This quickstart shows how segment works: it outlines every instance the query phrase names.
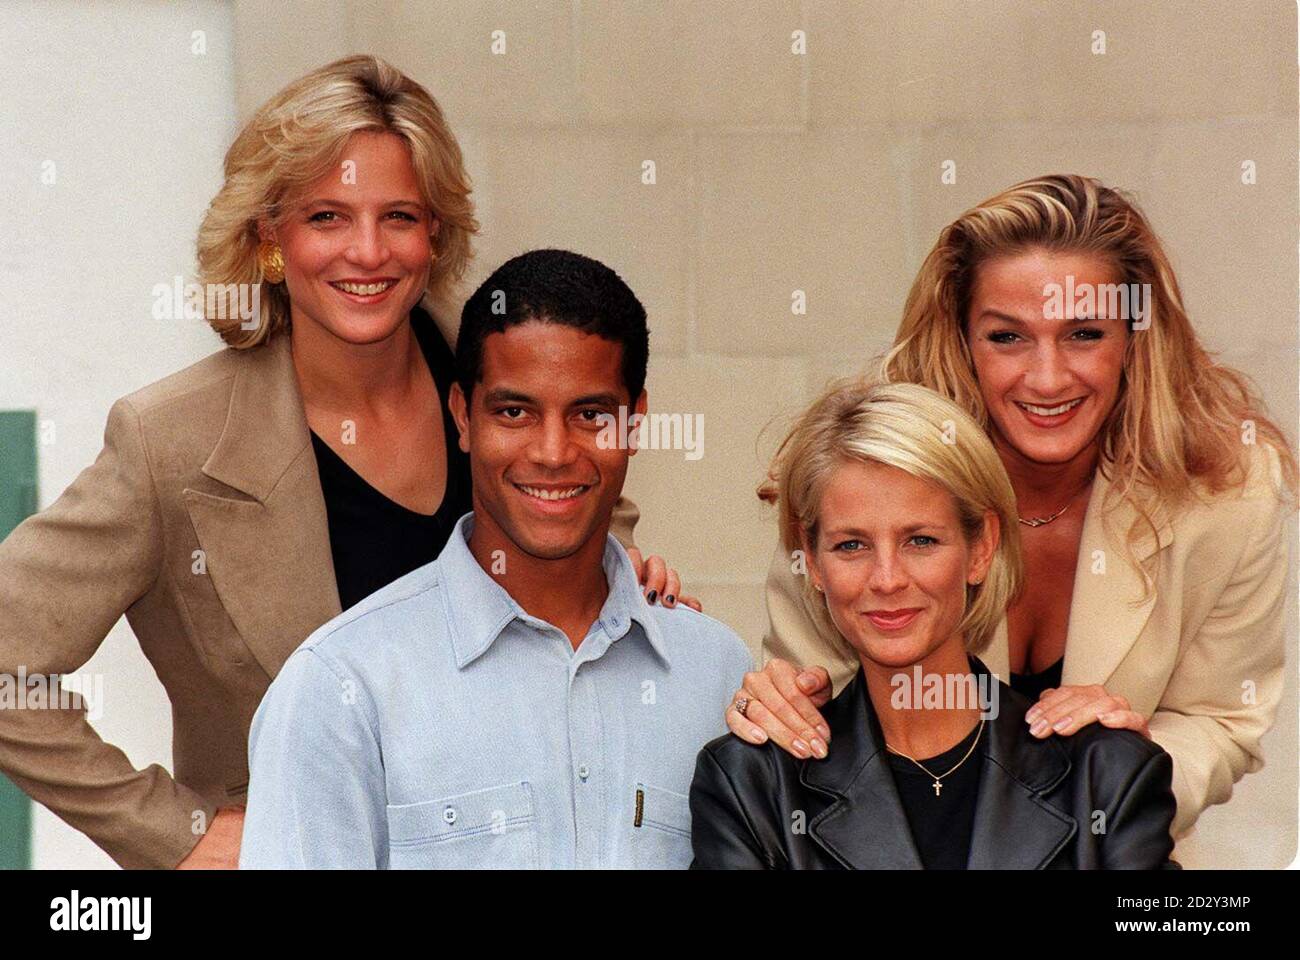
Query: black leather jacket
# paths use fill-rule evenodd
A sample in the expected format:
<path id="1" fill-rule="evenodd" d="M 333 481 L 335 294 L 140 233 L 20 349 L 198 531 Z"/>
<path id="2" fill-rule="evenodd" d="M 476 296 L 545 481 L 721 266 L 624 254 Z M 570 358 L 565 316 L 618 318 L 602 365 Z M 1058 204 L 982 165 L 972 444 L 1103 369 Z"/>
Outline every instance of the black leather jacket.
<path id="1" fill-rule="evenodd" d="M 823 711 L 833 734 L 826 760 L 799 760 L 770 743 L 755 747 L 729 735 L 711 742 L 700 752 L 690 796 L 694 868 L 809 869 L 918 869 L 922 868 L 883 747 L 881 730 L 860 673 Z M 1032 738 L 1023 717 L 1031 703 L 999 682 L 998 716 L 988 722 L 968 863 L 968 869 L 1176 869 L 1169 830 L 1176 807 L 1171 789 L 1172 759 L 1159 746 L 1132 732 L 1091 724 L 1070 737 Z M 978 675 L 989 671 L 972 657 L 972 668 Z"/>

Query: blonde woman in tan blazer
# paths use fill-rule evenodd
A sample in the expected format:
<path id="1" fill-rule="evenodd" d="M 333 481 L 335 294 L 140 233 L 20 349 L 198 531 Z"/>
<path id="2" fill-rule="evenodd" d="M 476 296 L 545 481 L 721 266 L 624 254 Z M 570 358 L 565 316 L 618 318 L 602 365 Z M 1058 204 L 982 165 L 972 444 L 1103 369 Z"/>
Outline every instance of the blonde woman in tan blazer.
<path id="1" fill-rule="evenodd" d="M 1070 735 L 1091 722 L 1138 731 L 1166 749 L 1174 761 L 1175 837 L 1185 834 L 1205 807 L 1228 800 L 1235 780 L 1263 765 L 1259 739 L 1271 725 L 1284 681 L 1283 593 L 1288 564 L 1282 529 L 1294 505 L 1297 466 L 1289 444 L 1239 373 L 1213 363 L 1195 339 L 1169 262 L 1145 218 L 1128 199 L 1092 179 L 1052 175 L 1020 184 L 966 212 L 942 232 L 913 285 L 894 347 L 882 362 L 883 378 L 925 384 L 959 403 L 989 432 L 1010 476 L 1018 500 L 1027 582 L 984 655 L 990 670 L 1039 702 L 1026 718 L 1033 736 Z M 749 675 L 727 718 L 731 731 L 752 743 L 770 738 L 797 756 L 826 756 L 828 731 L 816 710 L 851 677 L 857 662 L 803 578 L 801 560 L 777 549 L 766 590 L 771 627 L 764 641 L 764 671 Z"/>
<path id="2" fill-rule="evenodd" d="M 272 678 L 299 643 L 359 596 L 435 558 L 457 518 L 469 508 L 469 476 L 446 405 L 452 362 L 450 348 L 419 303 L 435 301 L 462 274 L 476 227 L 460 150 L 428 91 L 390 66 L 372 57 L 351 57 L 328 65 L 286 87 L 258 111 L 226 154 L 225 183 L 206 214 L 198 244 L 201 279 L 218 290 L 207 315 L 228 348 L 113 405 L 101 454 L 48 509 L 21 524 L 0 548 L 0 674 L 72 674 L 88 660 L 123 613 L 172 701 L 174 775 L 156 765 L 137 771 L 122 751 L 100 739 L 81 709 L 0 710 L 0 769 L 34 799 L 86 834 L 123 867 L 236 866 L 248 778 L 247 740 L 251 719 Z M 654 556 L 640 570 L 651 602 L 684 603 L 676 575 Z M 250 323 L 233 309 L 240 287 L 259 290 L 262 310 Z M 620 500 L 612 532 L 629 547 L 637 508 Z"/>

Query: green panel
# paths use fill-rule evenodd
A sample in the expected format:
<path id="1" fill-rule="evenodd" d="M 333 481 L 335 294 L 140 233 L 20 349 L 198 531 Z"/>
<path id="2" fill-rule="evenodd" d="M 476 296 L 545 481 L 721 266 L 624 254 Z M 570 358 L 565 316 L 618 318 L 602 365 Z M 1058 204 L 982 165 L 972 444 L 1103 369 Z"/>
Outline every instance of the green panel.
<path id="1" fill-rule="evenodd" d="M 4 539 L 25 518 L 36 511 L 37 504 L 37 468 L 36 419 L 34 411 L 0 411 L 0 540 Z M 31 821 L 30 802 L 8 779 L 0 774 L 0 869 L 24 869 L 30 866 Z"/>

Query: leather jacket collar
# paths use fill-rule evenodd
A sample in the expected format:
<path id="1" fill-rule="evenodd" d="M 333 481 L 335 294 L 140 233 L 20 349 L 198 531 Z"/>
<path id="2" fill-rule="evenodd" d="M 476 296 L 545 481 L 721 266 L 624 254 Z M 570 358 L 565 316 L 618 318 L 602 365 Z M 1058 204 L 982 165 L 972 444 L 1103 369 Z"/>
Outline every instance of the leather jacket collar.
<path id="1" fill-rule="evenodd" d="M 856 678 L 827 708 L 833 746 L 825 760 L 801 764 L 800 781 L 827 799 L 826 807 L 808 811 L 809 835 L 836 860 L 854 869 L 922 869 L 888 761 L 882 734 L 860 667 Z M 1029 736 L 1023 717 L 1031 703 L 997 681 L 998 715 L 989 719 L 983 745 L 984 756 L 967 868 L 1040 869 L 1076 835 L 1076 820 L 1041 798 L 1070 772 L 1070 757 L 1053 736 L 1041 741 Z M 993 680 L 984 664 L 971 656 L 972 671 Z M 867 834 L 860 826 L 869 821 L 877 827 Z"/>

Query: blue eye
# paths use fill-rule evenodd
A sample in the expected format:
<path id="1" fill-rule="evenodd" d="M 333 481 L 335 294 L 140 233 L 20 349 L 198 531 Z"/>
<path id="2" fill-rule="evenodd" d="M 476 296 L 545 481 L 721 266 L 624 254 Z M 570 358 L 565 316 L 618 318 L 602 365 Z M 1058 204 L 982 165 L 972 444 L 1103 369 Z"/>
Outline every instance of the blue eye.
<path id="1" fill-rule="evenodd" d="M 1094 328 L 1085 328 L 1074 331 L 1074 336 L 1087 341 L 1094 341 L 1102 339 L 1105 336 L 1104 331 Z"/>
<path id="2" fill-rule="evenodd" d="M 857 540 L 846 540 L 835 545 L 832 549 L 841 552 L 856 552 L 857 548 L 861 547 L 861 542 Z"/>
<path id="3" fill-rule="evenodd" d="M 337 215 L 332 211 L 322 211 L 312 215 L 309 219 L 310 222 L 332 222 L 322 219 L 326 217 L 334 217 Z"/>
<path id="4" fill-rule="evenodd" d="M 911 538 L 911 541 L 919 546 L 926 547 L 936 545 L 939 541 L 933 537 L 925 535 L 916 535 Z"/>
<path id="5" fill-rule="evenodd" d="M 988 335 L 987 339 L 994 343 L 1003 344 L 1009 344 L 1015 339 L 1019 339 L 1018 335 L 1009 331 L 1000 331 Z"/>

